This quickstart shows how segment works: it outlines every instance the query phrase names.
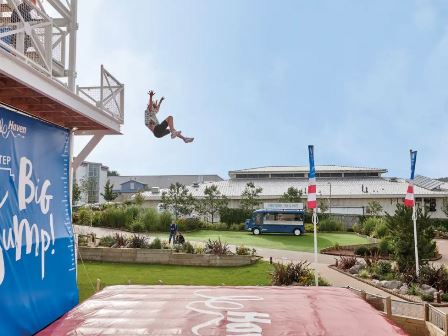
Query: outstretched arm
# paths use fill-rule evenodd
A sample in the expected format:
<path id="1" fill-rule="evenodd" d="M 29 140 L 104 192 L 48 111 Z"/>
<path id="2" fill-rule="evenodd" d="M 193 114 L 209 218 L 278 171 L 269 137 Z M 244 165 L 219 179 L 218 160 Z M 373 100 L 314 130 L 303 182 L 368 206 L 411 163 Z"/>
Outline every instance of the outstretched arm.
<path id="1" fill-rule="evenodd" d="M 153 97 L 155 94 L 153 90 L 150 90 L 148 93 L 150 97 L 149 96 L 149 101 L 148 105 L 149 104 L 148 106 L 150 110 L 152 107 Z"/>
<path id="2" fill-rule="evenodd" d="M 162 101 L 166 98 L 162 96 L 158 104 L 158 108 L 160 108 L 160 106 L 162 102 Z"/>

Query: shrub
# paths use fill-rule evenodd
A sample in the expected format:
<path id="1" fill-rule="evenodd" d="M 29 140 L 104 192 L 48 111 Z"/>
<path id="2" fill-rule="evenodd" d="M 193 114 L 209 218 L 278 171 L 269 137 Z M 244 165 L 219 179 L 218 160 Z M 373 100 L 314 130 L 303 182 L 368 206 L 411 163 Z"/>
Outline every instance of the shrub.
<path id="1" fill-rule="evenodd" d="M 230 249 L 227 243 L 226 242 L 222 242 L 219 237 L 219 239 L 217 240 L 213 240 L 209 239 L 205 246 L 205 250 L 207 254 L 222 255 L 226 255 L 230 254 Z"/>
<path id="2" fill-rule="evenodd" d="M 354 224 L 352 228 L 355 233 L 362 234 L 362 230 L 363 230 L 362 224 Z"/>
<path id="3" fill-rule="evenodd" d="M 379 243 L 378 247 L 379 251 L 383 256 L 388 255 L 393 252 L 391 244 L 390 239 L 389 237 L 384 237 Z"/>
<path id="4" fill-rule="evenodd" d="M 170 212 L 166 211 L 165 211 L 159 214 L 159 222 L 160 220 L 159 226 L 161 231 L 163 232 L 167 232 L 169 229 L 169 227 L 172 222 L 172 216 Z"/>
<path id="5" fill-rule="evenodd" d="M 116 242 L 114 237 L 112 236 L 105 236 L 100 239 L 99 246 L 108 247 L 112 247 L 115 243 Z"/>
<path id="6" fill-rule="evenodd" d="M 125 247 L 127 244 L 127 238 L 122 234 L 116 233 L 114 236 L 115 243 L 112 247 L 116 248 Z"/>
<path id="7" fill-rule="evenodd" d="M 93 211 L 89 209 L 80 209 L 78 212 L 78 224 L 80 225 L 84 225 L 88 226 L 92 225 L 93 215 Z"/>
<path id="8" fill-rule="evenodd" d="M 448 300 L 448 293 L 443 293 L 441 296 L 442 301 L 447 302 Z"/>
<path id="9" fill-rule="evenodd" d="M 205 247 L 201 245 L 198 245 L 194 247 L 194 253 L 197 254 L 205 254 Z"/>
<path id="10" fill-rule="evenodd" d="M 162 243 L 160 239 L 159 238 L 155 238 L 148 246 L 148 248 L 153 249 L 162 249 Z"/>
<path id="11" fill-rule="evenodd" d="M 409 287 L 407 293 L 409 295 L 419 295 L 420 290 L 418 286 L 416 284 L 412 283 Z"/>
<path id="12" fill-rule="evenodd" d="M 130 228 L 130 231 L 140 233 L 145 231 L 145 227 L 143 222 L 140 218 L 136 220 L 131 224 Z"/>
<path id="13" fill-rule="evenodd" d="M 87 236 L 83 235 L 79 235 L 78 238 L 78 246 L 87 246 L 88 238 Z"/>
<path id="14" fill-rule="evenodd" d="M 364 256 L 368 254 L 369 254 L 369 248 L 365 246 L 360 246 L 355 249 L 354 253 L 359 256 Z"/>
<path id="15" fill-rule="evenodd" d="M 229 228 L 229 230 L 234 231 L 243 231 L 245 228 L 245 224 L 231 224 Z"/>
<path id="16" fill-rule="evenodd" d="M 343 231 L 343 224 L 340 222 L 336 220 L 331 218 L 326 218 L 328 219 L 322 219 L 319 223 L 319 231 L 322 232 L 326 232 Z"/>
<path id="17" fill-rule="evenodd" d="M 358 274 L 359 276 L 360 277 L 366 279 L 366 278 L 370 278 L 370 275 L 368 271 L 369 270 L 363 269 L 361 270 L 360 270 Z"/>
<path id="18" fill-rule="evenodd" d="M 381 218 L 373 217 L 367 217 L 362 224 L 362 234 L 369 236 L 371 236 L 378 225 L 379 225 L 384 222 L 383 221 Z"/>
<path id="19" fill-rule="evenodd" d="M 146 231 L 150 232 L 154 232 L 161 231 L 160 218 L 159 214 L 156 209 L 150 208 L 148 208 L 143 211 L 141 215 L 141 220 Z"/>
<path id="20" fill-rule="evenodd" d="M 145 236 L 134 234 L 128 240 L 127 247 L 134 248 L 146 248 L 147 246 L 147 239 Z"/>
<path id="21" fill-rule="evenodd" d="M 356 264 L 356 257 L 352 256 L 341 256 L 338 261 L 338 268 L 344 270 L 350 269 L 352 267 Z"/>
<path id="22" fill-rule="evenodd" d="M 375 267 L 375 271 L 378 275 L 383 276 L 387 274 L 392 272 L 392 265 L 390 262 L 386 261 L 378 261 L 378 262 Z"/>
<path id="23" fill-rule="evenodd" d="M 446 292 L 448 291 L 448 272 L 444 265 L 439 265 L 438 267 L 433 265 L 425 265 L 420 268 L 419 276 L 417 282 L 422 285 L 426 284 L 439 290 Z"/>
<path id="24" fill-rule="evenodd" d="M 225 223 L 216 223 L 214 224 L 205 224 L 203 227 L 203 229 L 209 230 L 226 231 L 229 229 Z"/>
<path id="25" fill-rule="evenodd" d="M 105 227 L 118 228 L 129 228 L 132 222 L 131 218 L 127 216 L 125 211 L 123 208 L 119 208 L 109 207 L 102 212 L 101 221 L 101 226 Z"/>
<path id="26" fill-rule="evenodd" d="M 222 208 L 220 211 L 220 219 L 221 221 L 229 226 L 233 224 L 239 224 L 243 223 L 249 218 L 252 216 L 252 212 L 248 210 L 237 208 Z"/>
<path id="27" fill-rule="evenodd" d="M 183 248 L 184 252 L 192 254 L 196 253 L 195 252 L 195 250 L 193 246 L 190 242 L 185 242 L 183 246 Z"/>
<path id="28" fill-rule="evenodd" d="M 305 232 L 312 232 L 310 233 L 314 232 L 314 225 L 312 224 L 305 224 Z M 319 231 L 319 227 L 317 227 L 317 231 Z"/>
<path id="29" fill-rule="evenodd" d="M 377 223 L 377 224 L 374 231 L 373 230 L 372 236 L 376 238 L 382 238 L 388 235 L 388 229 L 386 224 L 383 219 L 378 219 L 381 221 Z"/>
<path id="30" fill-rule="evenodd" d="M 132 221 L 138 218 L 140 212 L 140 208 L 136 206 L 130 206 L 125 209 L 126 216 Z"/>
<path id="31" fill-rule="evenodd" d="M 434 296 L 429 294 L 421 293 L 420 298 L 424 301 L 429 302 L 433 302 L 434 298 Z"/>
<path id="32" fill-rule="evenodd" d="M 192 217 L 190 218 L 182 218 L 177 220 L 177 223 L 179 231 L 193 231 L 198 230 L 202 227 L 202 223 L 199 218 Z"/>
<path id="33" fill-rule="evenodd" d="M 94 213 L 93 211 L 92 226 L 97 227 L 101 226 L 102 222 L 102 211 L 95 211 Z"/>
<path id="34" fill-rule="evenodd" d="M 310 286 L 314 285 L 315 280 L 313 271 L 311 270 L 307 261 L 302 261 L 295 264 L 294 263 L 290 263 L 286 265 L 281 263 L 274 263 L 274 270 L 271 274 L 271 284 L 275 286 L 286 286 L 293 285 L 306 286 Z M 324 280 L 319 278 L 319 284 L 324 286 L 329 284 Z"/>
<path id="35" fill-rule="evenodd" d="M 236 247 L 236 254 L 239 255 L 250 255 L 251 253 L 251 252 L 250 248 L 245 247 L 244 245 L 241 245 Z"/>

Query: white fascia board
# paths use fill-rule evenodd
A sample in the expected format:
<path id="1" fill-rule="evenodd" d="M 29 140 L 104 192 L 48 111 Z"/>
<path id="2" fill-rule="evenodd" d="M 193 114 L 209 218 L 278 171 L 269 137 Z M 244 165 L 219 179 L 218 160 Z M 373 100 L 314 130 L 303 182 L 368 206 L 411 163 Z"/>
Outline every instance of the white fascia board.
<path id="1" fill-rule="evenodd" d="M 3 50 L 0 50 L 0 72 L 30 88 L 48 97 L 70 109 L 100 124 L 108 129 L 108 134 L 120 134 L 120 123 L 100 109 L 84 100 L 61 84 L 36 70 L 19 60 L 14 56 Z"/>

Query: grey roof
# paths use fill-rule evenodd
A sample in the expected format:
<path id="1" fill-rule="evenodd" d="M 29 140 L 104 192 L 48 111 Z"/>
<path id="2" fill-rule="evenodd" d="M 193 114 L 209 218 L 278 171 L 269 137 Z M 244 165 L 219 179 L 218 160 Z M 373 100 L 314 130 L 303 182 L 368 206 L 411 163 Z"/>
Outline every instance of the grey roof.
<path id="1" fill-rule="evenodd" d="M 368 197 L 387 198 L 404 198 L 409 183 L 404 179 L 372 178 L 365 178 L 347 179 L 317 180 L 317 194 L 328 197 L 330 194 L 330 185 L 332 198 L 364 198 Z M 289 187 L 294 187 L 302 191 L 306 196 L 306 189 L 308 185 L 308 180 L 286 179 L 261 179 L 253 182 L 257 187 L 261 187 L 263 190 L 260 196 L 267 199 L 279 196 L 286 192 Z M 217 185 L 219 191 L 228 197 L 239 199 L 246 186 L 247 180 L 232 179 L 219 182 L 201 184 L 197 187 L 187 187 L 194 197 L 204 197 L 204 191 L 206 187 L 212 184 Z M 416 197 L 448 197 L 448 190 L 441 191 L 437 191 L 415 186 L 414 191 Z M 153 194 L 147 191 L 143 194 L 146 199 L 159 199 L 164 190 L 160 190 L 160 194 Z"/>
<path id="2" fill-rule="evenodd" d="M 427 189 L 432 190 L 439 190 L 443 189 L 446 184 L 444 182 L 427 177 L 419 175 L 417 175 L 414 179 L 414 185 Z"/>
<path id="3" fill-rule="evenodd" d="M 308 173 L 309 167 L 307 166 L 264 166 L 266 167 L 261 167 L 230 171 L 229 174 L 242 173 L 271 173 L 276 172 L 278 173 L 291 172 Z M 388 169 L 379 168 L 357 167 L 350 166 L 330 165 L 316 165 L 316 171 L 321 172 L 375 172 L 386 173 Z"/>
<path id="4" fill-rule="evenodd" d="M 151 175 L 147 176 L 109 176 L 108 178 L 114 186 L 114 190 L 119 190 L 121 185 L 132 180 L 143 184 L 150 188 L 152 187 L 167 188 L 172 184 L 178 182 L 184 185 L 191 185 L 195 183 L 222 181 L 223 179 L 217 175 Z"/>

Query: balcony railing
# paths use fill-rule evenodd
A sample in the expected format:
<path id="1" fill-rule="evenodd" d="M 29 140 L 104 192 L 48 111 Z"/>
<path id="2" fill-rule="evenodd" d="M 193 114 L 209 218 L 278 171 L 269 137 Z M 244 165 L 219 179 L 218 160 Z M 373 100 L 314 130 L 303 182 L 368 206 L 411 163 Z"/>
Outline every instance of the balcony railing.
<path id="1" fill-rule="evenodd" d="M 124 123 L 124 85 L 121 83 L 106 70 L 102 64 L 101 69 L 101 82 L 100 86 L 82 87 L 77 86 L 77 94 L 81 97 L 103 110 L 109 114 L 120 123 Z"/>

